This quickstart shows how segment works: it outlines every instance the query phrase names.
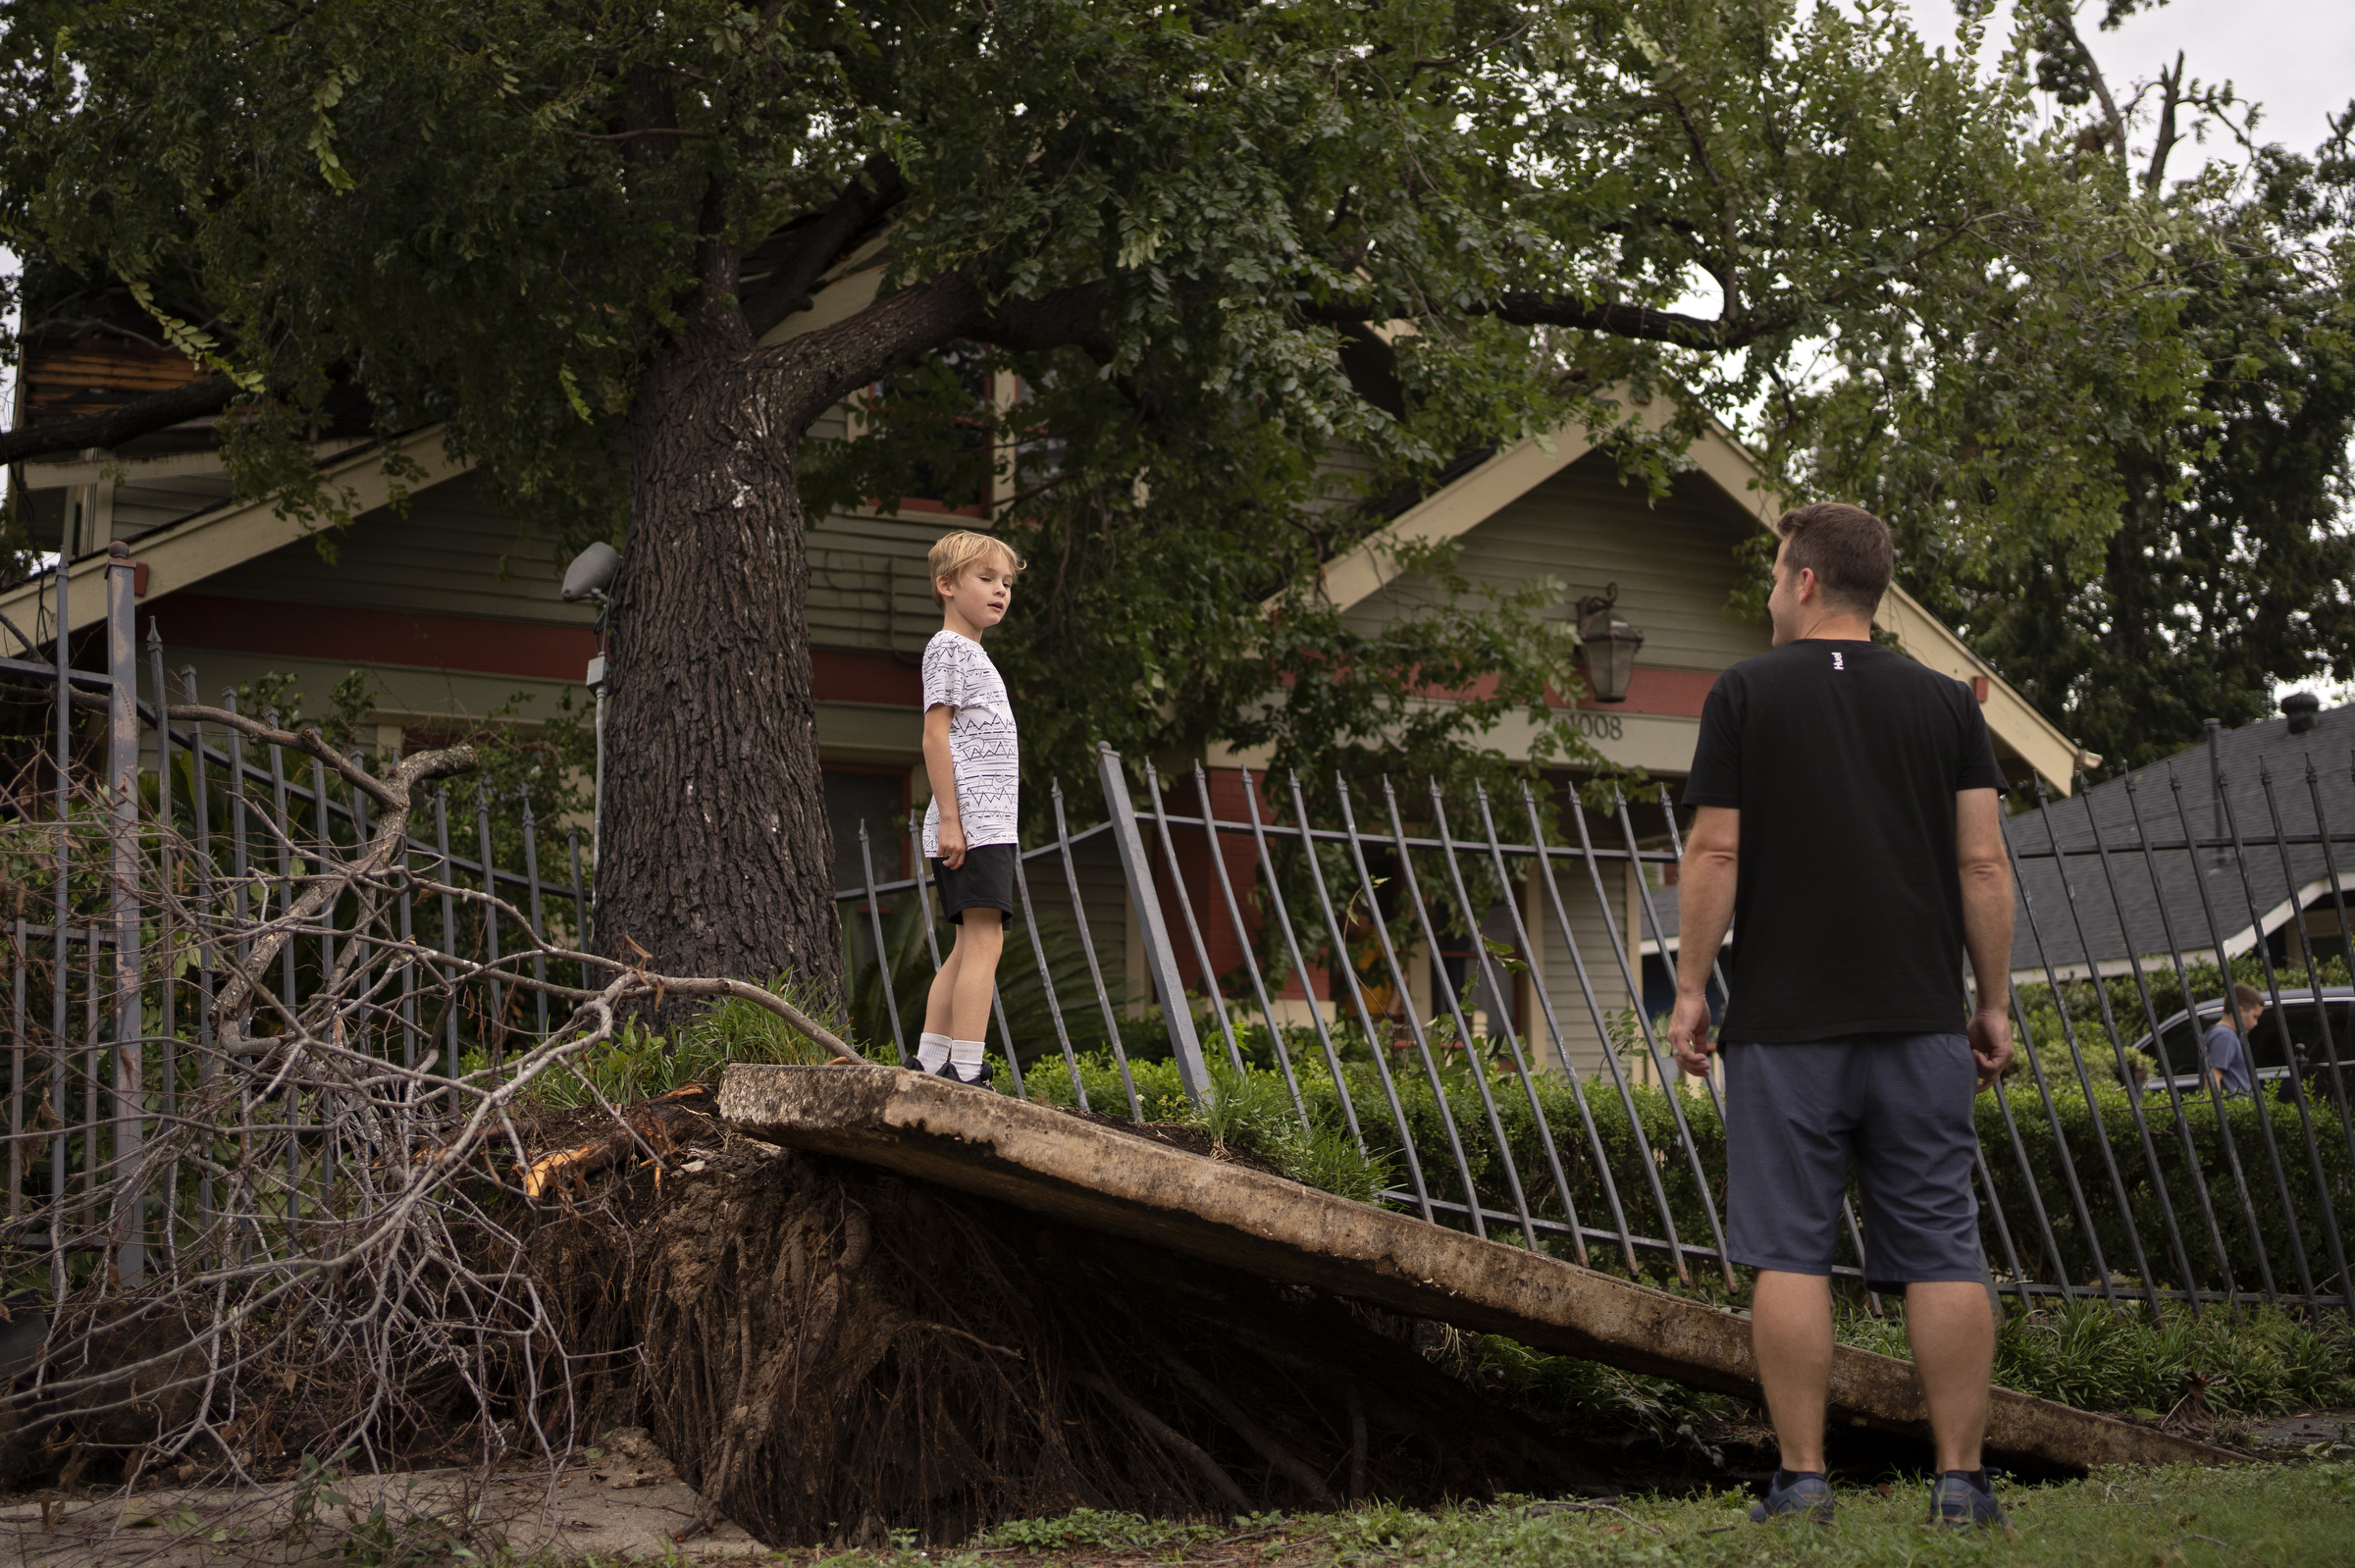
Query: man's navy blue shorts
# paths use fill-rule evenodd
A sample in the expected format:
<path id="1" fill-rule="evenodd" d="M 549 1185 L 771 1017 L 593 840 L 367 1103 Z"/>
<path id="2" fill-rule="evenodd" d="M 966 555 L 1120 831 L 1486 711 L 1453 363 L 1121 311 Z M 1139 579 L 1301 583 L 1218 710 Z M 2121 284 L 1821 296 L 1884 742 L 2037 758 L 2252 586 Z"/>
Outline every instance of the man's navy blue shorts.
<path id="1" fill-rule="evenodd" d="M 968 848 L 959 868 L 952 869 L 939 858 L 929 860 L 938 893 L 942 917 L 959 924 L 968 909 L 993 909 L 1010 917 L 1014 910 L 1015 866 L 1019 849 L 1014 843 L 1001 843 Z"/>
<path id="2" fill-rule="evenodd" d="M 1965 1035 L 1858 1036 L 1820 1043 L 1723 1045 L 1728 1146 L 1728 1246 L 1733 1262 L 1761 1269 L 1827 1277 L 1841 1239 L 1840 1210 L 1853 1160 L 1860 1196 L 1867 1280 L 1874 1288 L 1893 1290 L 1911 1282 L 1978 1281 L 1986 1278 L 1972 1182 L 1977 1145 L 1972 1110 L 1977 1073 Z"/>

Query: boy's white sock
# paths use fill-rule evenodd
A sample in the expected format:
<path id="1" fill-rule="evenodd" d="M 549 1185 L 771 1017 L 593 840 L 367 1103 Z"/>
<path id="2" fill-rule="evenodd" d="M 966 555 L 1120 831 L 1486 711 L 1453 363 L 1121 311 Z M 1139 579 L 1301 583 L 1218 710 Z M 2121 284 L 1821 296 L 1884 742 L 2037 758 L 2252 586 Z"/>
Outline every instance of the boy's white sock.
<path id="1" fill-rule="evenodd" d="M 984 1057 L 984 1043 L 980 1041 L 951 1040 L 950 1045 L 950 1058 L 959 1070 L 962 1078 L 982 1068 Z"/>
<path id="2" fill-rule="evenodd" d="M 951 1057 L 952 1041 L 948 1035 L 932 1032 L 919 1033 L 918 1063 L 922 1071 L 928 1073 L 938 1073 Z"/>

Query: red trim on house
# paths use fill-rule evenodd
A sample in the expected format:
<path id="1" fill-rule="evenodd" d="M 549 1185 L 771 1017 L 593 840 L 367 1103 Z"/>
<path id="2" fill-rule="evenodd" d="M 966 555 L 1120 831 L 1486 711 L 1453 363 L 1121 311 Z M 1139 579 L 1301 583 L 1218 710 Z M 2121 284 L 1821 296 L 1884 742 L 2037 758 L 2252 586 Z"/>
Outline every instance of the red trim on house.
<path id="1" fill-rule="evenodd" d="M 832 650 L 811 651 L 813 695 L 816 701 L 874 704 L 919 708 L 921 704 L 921 668 L 893 654 Z"/>
<path id="2" fill-rule="evenodd" d="M 340 662 L 366 662 L 537 679 L 580 681 L 597 648 L 592 630 L 540 623 L 246 599 L 180 592 L 139 609 L 139 636 L 158 623 L 172 645 Z M 890 654 L 821 650 L 812 651 L 813 697 L 818 701 L 879 704 L 916 708 L 921 703 L 920 669 Z"/>
<path id="3" fill-rule="evenodd" d="M 1620 703 L 1602 703 L 1588 695 L 1575 706 L 1580 709 L 1614 712 L 1630 712 L 1698 718 L 1719 672 L 1647 667 L 1639 666 L 1631 674 L 1628 696 Z M 1423 695 L 1469 700 L 1490 697 L 1497 685 L 1495 676 L 1484 676 L 1466 689 L 1450 690 L 1432 685 L 1423 688 Z M 1549 705 L 1558 707 L 1571 706 L 1558 693 L 1548 693 Z"/>
<path id="4" fill-rule="evenodd" d="M 595 634 L 586 627 L 238 598 L 180 591 L 139 609 L 140 636 L 150 624 L 159 625 L 170 644 L 281 656 L 377 663 L 579 683 L 596 649 Z"/>
<path id="5" fill-rule="evenodd" d="M 1632 670 L 1627 698 L 1621 703 L 1599 703 L 1590 696 L 1577 705 L 1580 709 L 1694 717 L 1700 717 L 1706 697 L 1719 675 L 1714 671 L 1639 667 Z"/>

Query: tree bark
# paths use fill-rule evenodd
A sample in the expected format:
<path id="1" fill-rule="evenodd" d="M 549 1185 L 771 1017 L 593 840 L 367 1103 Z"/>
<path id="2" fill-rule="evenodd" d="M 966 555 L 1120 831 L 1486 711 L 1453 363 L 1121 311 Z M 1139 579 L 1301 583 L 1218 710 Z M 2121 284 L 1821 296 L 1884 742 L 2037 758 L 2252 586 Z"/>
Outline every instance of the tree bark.
<path id="1" fill-rule="evenodd" d="M 809 985 L 821 1005 L 839 997 L 844 953 L 833 899 L 833 849 L 824 808 L 805 607 L 808 583 L 805 523 L 794 473 L 808 426 L 848 393 L 914 356 L 966 334 L 1025 347 L 1090 339 L 1102 308 L 1101 289 L 1075 288 L 1036 301 L 1007 300 L 993 313 L 971 280 L 956 273 L 900 289 L 835 326 L 762 349 L 736 304 L 735 260 L 707 243 L 705 287 L 682 332 L 643 376 L 631 413 L 631 527 L 615 588 L 596 933 L 602 951 L 667 972 L 765 981 L 788 971 Z"/>
<path id="2" fill-rule="evenodd" d="M 821 1004 L 837 996 L 844 955 L 832 898 L 832 844 L 824 810 L 805 609 L 809 566 L 794 470 L 803 429 L 777 420 L 764 381 L 746 364 L 753 343 L 733 310 L 703 311 L 648 371 L 631 412 L 632 524 L 616 585 L 597 933 L 601 947 L 620 959 L 642 947 L 664 971 L 766 981 L 786 971 L 811 984 Z"/>

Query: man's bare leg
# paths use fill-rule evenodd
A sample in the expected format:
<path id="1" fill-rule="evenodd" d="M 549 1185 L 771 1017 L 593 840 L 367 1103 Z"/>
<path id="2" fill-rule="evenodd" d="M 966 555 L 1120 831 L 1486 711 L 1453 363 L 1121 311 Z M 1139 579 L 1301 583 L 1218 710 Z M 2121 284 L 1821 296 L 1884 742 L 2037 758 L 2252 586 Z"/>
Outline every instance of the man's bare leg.
<path id="1" fill-rule="evenodd" d="M 1980 1281 L 1914 1282 L 1907 1287 L 1907 1330 L 1933 1432 L 1938 1472 L 1980 1470 L 1981 1450 L 1987 1424 L 1995 1338 L 1994 1316 L 1987 1287 Z"/>
<path id="2" fill-rule="evenodd" d="M 1758 1365 L 1761 1386 L 1780 1446 L 1780 1466 L 1784 1471 L 1822 1473 L 1825 1411 L 1834 1339 L 1829 1278 L 1761 1270 L 1756 1276 L 1752 1310 L 1753 1352 Z"/>

